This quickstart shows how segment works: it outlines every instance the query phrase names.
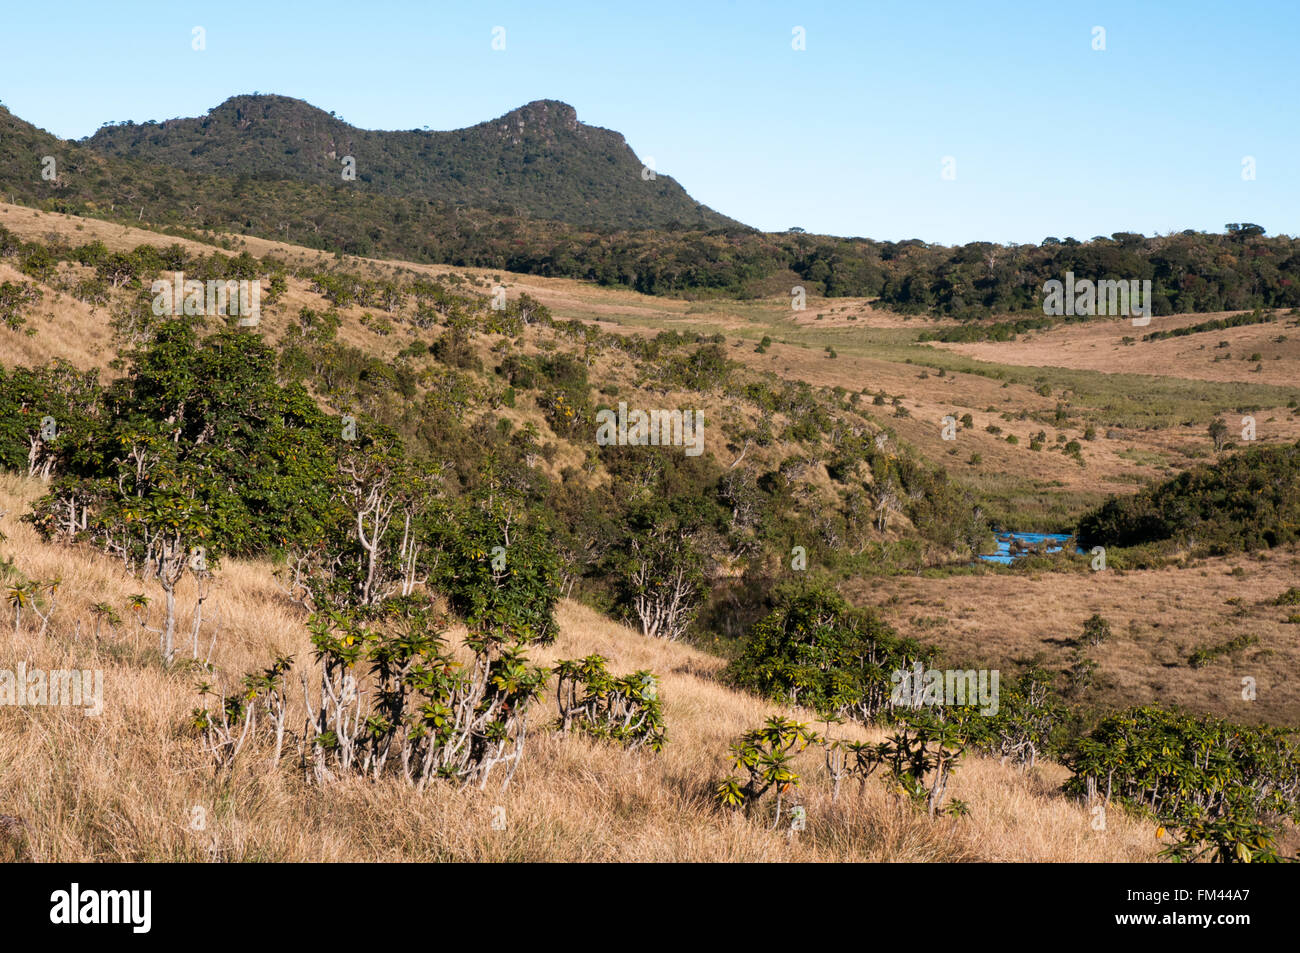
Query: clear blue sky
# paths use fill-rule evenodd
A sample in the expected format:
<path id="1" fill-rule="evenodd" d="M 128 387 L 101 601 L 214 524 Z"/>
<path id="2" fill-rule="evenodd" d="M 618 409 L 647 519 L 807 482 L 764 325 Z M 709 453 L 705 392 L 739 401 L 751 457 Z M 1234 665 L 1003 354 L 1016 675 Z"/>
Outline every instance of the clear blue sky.
<path id="1" fill-rule="evenodd" d="M 463 3 L 416 0 L 167 2 L 6 3 L 0 99 L 19 116 L 66 138 L 85 137 L 105 122 L 200 115 L 232 94 L 255 91 L 300 97 L 365 129 L 458 128 L 500 115 L 532 99 L 559 99 L 575 105 L 581 121 L 621 131 L 636 152 L 682 183 L 696 199 L 752 225 L 899 240 L 1037 242 L 1047 235 L 1082 238 L 1119 231 L 1221 230 L 1224 222 L 1255 221 L 1274 233 L 1300 234 L 1300 4 L 1297 0 L 945 2 L 743 2 L 739 0 Z M 490 48 L 495 26 L 505 27 L 505 51 Z M 206 50 L 191 49 L 195 25 L 206 30 Z M 795 26 L 806 30 L 806 50 L 791 49 Z M 1242 179 L 1244 156 L 1256 160 L 1256 180 Z M 1092 50 L 1095 26 L 1105 27 L 1105 51 Z M 942 160 L 955 158 L 955 180 L 941 178 Z"/>

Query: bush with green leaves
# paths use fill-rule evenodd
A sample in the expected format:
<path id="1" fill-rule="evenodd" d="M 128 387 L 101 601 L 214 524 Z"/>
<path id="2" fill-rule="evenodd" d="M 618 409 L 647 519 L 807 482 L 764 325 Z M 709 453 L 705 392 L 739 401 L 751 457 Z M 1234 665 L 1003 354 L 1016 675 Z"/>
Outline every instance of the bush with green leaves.
<path id="1" fill-rule="evenodd" d="M 1068 720 L 1068 710 L 1052 691 L 1052 677 L 1042 669 L 1031 668 L 1017 679 L 1005 681 L 1000 686 L 998 712 L 972 724 L 971 742 L 975 747 L 1000 758 L 1004 764 L 1008 762 L 1026 768 L 1033 767 L 1041 754 L 1056 754 L 1063 743 Z"/>
<path id="2" fill-rule="evenodd" d="M 1189 664 L 1194 668 L 1203 668 L 1215 660 L 1225 655 L 1230 655 L 1258 644 L 1259 640 L 1257 634 L 1243 633 L 1221 643 L 1198 647 L 1188 657 Z"/>
<path id="3" fill-rule="evenodd" d="M 1111 637 L 1111 628 L 1109 622 L 1099 614 L 1095 613 L 1084 622 L 1082 640 L 1091 646 L 1096 647 L 1101 645 Z"/>
<path id="4" fill-rule="evenodd" d="M 331 606 L 374 605 L 396 595 L 407 596 L 426 581 L 436 565 L 436 551 L 430 549 L 428 536 L 446 515 L 440 497 L 441 477 L 440 469 L 408 458 L 400 441 L 386 428 L 363 421 L 336 453 L 336 468 L 324 477 L 328 501 L 318 532 L 287 546 L 284 564 L 279 571 L 282 586 L 291 597 L 312 612 Z"/>
<path id="5" fill-rule="evenodd" d="M 547 524 L 540 513 L 527 511 L 522 502 L 499 489 L 463 497 L 432 526 L 426 540 L 438 559 L 429 580 L 431 586 L 446 595 L 451 608 L 465 620 L 471 634 L 471 643 L 481 643 L 486 649 L 503 644 L 551 644 L 556 634 L 554 610 L 560 594 L 560 561 Z"/>
<path id="6" fill-rule="evenodd" d="M 15 635 L 20 629 L 24 611 L 29 611 L 42 621 L 38 636 L 44 636 L 57 606 L 58 591 L 61 585 L 61 577 L 56 577 L 49 580 L 36 580 L 26 579 L 14 570 L 12 560 L 0 561 L 0 567 L 6 576 L 11 574 L 17 577 L 6 586 L 6 596 L 8 604 L 14 611 L 14 629 Z"/>
<path id="7" fill-rule="evenodd" d="M 1169 830 L 1179 838 L 1161 851 L 1161 856 L 1175 863 L 1192 862 L 1204 860 L 1223 863 L 1274 863 L 1286 860 L 1280 853 L 1277 846 L 1278 830 L 1273 826 L 1253 817 L 1249 796 L 1242 789 L 1232 789 L 1215 811 L 1202 808 L 1194 809 L 1178 823 L 1169 825 Z"/>
<path id="8" fill-rule="evenodd" d="M 136 519 L 135 507 L 186 508 L 200 515 L 204 527 L 193 543 L 243 556 L 270 554 L 295 541 L 318 538 L 327 519 L 341 431 L 299 385 L 282 386 L 276 381 L 276 354 L 252 334 L 226 329 L 201 340 L 194 328 L 182 321 L 165 321 L 151 343 L 133 355 L 129 372 L 106 389 L 95 413 L 71 416 L 67 441 L 60 439 L 55 471 L 61 478 L 35 507 L 37 524 L 50 533 L 63 532 L 76 522 L 95 543 L 138 558 L 141 534 L 122 531 Z"/>
<path id="9" fill-rule="evenodd" d="M 445 642 L 442 623 L 425 597 L 396 598 L 378 606 L 333 610 L 313 616 L 309 626 L 320 670 L 315 700 L 304 673 L 304 692 L 313 715 L 308 726 L 309 773 L 319 782 L 354 773 L 375 779 L 394 774 L 421 791 L 435 777 L 484 788 L 498 767 L 503 771 L 502 790 L 509 784 L 525 752 L 528 710 L 544 689 L 550 672 L 530 663 L 519 643 L 501 644 L 472 630 L 466 642 L 474 654 L 471 662 L 461 662 Z"/>
<path id="10" fill-rule="evenodd" d="M 1271 604 L 1275 606 L 1295 606 L 1300 605 L 1300 587 L 1292 586 L 1280 594 L 1272 600 Z"/>
<path id="11" fill-rule="evenodd" d="M 425 509 L 419 485 L 389 444 L 375 444 L 344 468 L 343 492 L 351 493 L 342 527 L 286 569 L 292 581 L 288 588 L 313 612 L 309 623 L 319 679 L 303 671 L 303 691 L 310 715 L 303 751 L 307 773 L 319 783 L 354 773 L 375 779 L 394 774 L 421 790 L 435 777 L 484 787 L 498 770 L 504 772 L 502 787 L 508 785 L 525 752 L 528 710 L 544 690 L 550 671 L 529 663 L 526 647 L 549 644 L 555 637 L 554 608 L 559 594 L 557 557 L 545 528 L 502 488 Z M 434 612 L 434 593 L 441 594 L 466 624 L 465 653 L 453 651 L 444 638 L 447 622 Z"/>
<path id="12" fill-rule="evenodd" d="M 558 728 L 563 731 L 578 730 L 597 738 L 613 740 L 630 749 L 645 747 L 658 753 L 668 741 L 655 675 L 645 670 L 619 676 L 609 672 L 606 659 L 598 654 L 580 659 L 562 660 L 554 667 L 557 678 L 556 694 L 559 711 Z"/>
<path id="13" fill-rule="evenodd" d="M 1292 730 L 1273 727 L 1247 727 L 1209 716 L 1194 716 L 1175 710 L 1148 707 L 1131 709 L 1105 717 L 1078 745 L 1068 762 L 1074 776 L 1065 784 L 1066 792 L 1078 797 L 1114 802 L 1152 817 L 1180 838 L 1165 854 L 1178 861 L 1203 857 L 1223 862 L 1276 860 L 1278 831 L 1284 820 L 1300 821 L 1300 754 Z"/>
<path id="14" fill-rule="evenodd" d="M 728 667 L 727 674 L 732 683 L 766 697 L 869 723 L 892 708 L 893 673 L 933 659 L 935 652 L 912 639 L 900 637 L 870 610 L 851 608 L 834 589 L 814 584 L 796 584 L 777 590 L 774 610 L 753 626 L 738 657 Z"/>
<path id="15" fill-rule="evenodd" d="M 340 433 L 301 387 L 277 384 L 274 353 L 254 336 L 230 328 L 200 340 L 192 325 L 172 320 L 161 325 L 149 344 L 133 355 L 130 372 L 99 394 L 93 383 L 58 367 L 33 380 L 45 388 L 44 407 L 62 398 L 59 434 L 51 443 L 56 480 L 26 517 L 46 538 L 88 542 L 121 559 L 126 568 L 160 584 L 166 597 L 166 613 L 158 631 L 161 656 L 170 664 L 175 654 L 176 589 L 185 572 L 193 572 L 201 585 L 222 554 L 263 555 L 305 539 L 317 540 L 336 515 L 336 456 Z M 201 624 L 201 599 L 193 629 Z"/>
<path id="16" fill-rule="evenodd" d="M 73 449 L 86 441 L 95 428 L 102 425 L 101 389 L 95 372 L 81 372 L 64 360 L 55 360 L 40 368 L 15 367 L 8 376 L 0 367 L 0 467 L 47 479 L 59 473 Z"/>
<path id="17" fill-rule="evenodd" d="M 894 727 L 886 740 L 875 745 L 865 744 L 848 745 L 848 750 L 853 756 L 852 771 L 862 783 L 877 768 L 883 768 L 887 785 L 915 808 L 926 811 L 931 818 L 941 813 L 957 817 L 967 812 L 965 803 L 955 799 L 945 805 L 947 788 L 953 772 L 975 737 L 986 729 L 978 709 L 970 705 L 896 710 L 891 717 Z"/>
<path id="18" fill-rule="evenodd" d="M 0 322 L 12 331 L 19 331 L 27 321 L 23 311 L 43 298 L 43 292 L 36 286 L 28 282 L 15 283 L 6 281 L 0 284 Z"/>
<path id="19" fill-rule="evenodd" d="M 801 777 L 792 766 L 793 756 L 820 742 L 819 736 L 804 723 L 773 715 L 762 727 L 745 732 L 732 744 L 730 749 L 734 767 L 744 769 L 746 777 L 729 776 L 716 785 L 715 796 L 720 804 L 735 808 L 742 808 L 751 815 L 769 789 L 776 793 L 773 816 L 773 830 L 780 822 L 784 797 L 800 784 Z"/>
<path id="20" fill-rule="evenodd" d="M 278 765 L 283 751 L 288 710 L 288 692 L 286 677 L 293 664 L 292 656 L 279 656 L 265 670 L 245 675 L 236 690 L 224 695 L 206 681 L 199 684 L 198 691 L 205 704 L 192 712 L 190 727 L 201 736 L 205 748 L 219 768 L 230 768 L 249 741 L 258 736 L 258 712 L 266 715 L 266 725 L 274 744 L 271 766 Z M 205 700 L 209 698 L 216 699 L 215 710 Z"/>
<path id="21" fill-rule="evenodd" d="M 618 582 L 620 600 L 626 614 L 634 618 L 643 634 L 673 642 L 683 637 L 698 613 L 704 592 L 703 560 L 687 531 L 652 525 L 629 537 L 619 559 Z"/>
<path id="22" fill-rule="evenodd" d="M 1153 484 L 1132 495 L 1113 498 L 1078 521 L 1078 543 L 1085 549 L 1100 545 L 1110 548 L 1156 544 L 1160 551 L 1172 554 L 1185 547 L 1195 555 L 1217 555 L 1276 547 L 1300 539 L 1300 496 L 1294 489 L 1300 482 L 1300 443 L 1255 447 L 1226 455 L 1213 464 L 1197 466 L 1159 484 Z"/>

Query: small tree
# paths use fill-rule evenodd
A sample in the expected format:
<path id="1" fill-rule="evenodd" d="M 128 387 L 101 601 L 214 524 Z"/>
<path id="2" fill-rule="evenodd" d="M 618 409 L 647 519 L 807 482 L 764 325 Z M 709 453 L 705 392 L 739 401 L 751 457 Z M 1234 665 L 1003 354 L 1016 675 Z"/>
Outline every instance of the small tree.
<path id="1" fill-rule="evenodd" d="M 207 682 L 200 683 L 198 690 L 202 698 L 212 697 L 217 700 L 215 713 L 206 704 L 192 712 L 191 727 L 200 734 L 206 748 L 219 768 L 230 768 L 249 740 L 256 735 L 258 710 L 264 711 L 274 739 L 274 751 L 270 763 L 277 766 L 282 755 L 288 709 L 286 677 L 293 663 L 292 656 L 280 656 L 264 671 L 243 676 L 239 689 L 223 696 Z"/>
<path id="2" fill-rule="evenodd" d="M 1095 614 L 1085 621 L 1083 628 L 1083 640 L 1090 646 L 1099 646 L 1109 639 L 1112 633 L 1109 622 L 1099 615 Z"/>
<path id="3" fill-rule="evenodd" d="M 556 693 L 560 717 L 558 727 L 565 732 L 578 729 L 594 737 L 613 739 L 628 748 L 646 747 L 656 752 L 662 750 L 667 740 L 655 675 L 644 670 L 623 676 L 614 676 L 608 671 L 606 659 L 598 654 L 579 660 L 565 660 L 558 663 L 555 670 L 558 677 Z"/>
<path id="4" fill-rule="evenodd" d="M 999 757 L 1005 765 L 1008 761 L 1024 768 L 1034 767 L 1039 755 L 1054 746 L 1056 732 L 1065 723 L 1066 713 L 1064 707 L 1052 693 L 1050 676 L 1040 669 L 1032 668 L 1015 682 L 1005 685 L 1000 692 L 998 712 L 988 720 L 986 732 L 975 740 L 975 744 Z"/>
<path id="5" fill-rule="evenodd" d="M 1216 418 L 1210 423 L 1208 432 L 1213 442 L 1215 452 L 1222 450 L 1228 439 L 1229 429 L 1224 421 L 1220 418 Z"/>
<path id="6" fill-rule="evenodd" d="M 965 803 L 955 800 L 945 808 L 944 803 L 949 780 L 958 762 L 974 739 L 983 729 L 978 712 L 971 707 L 954 707 L 935 710 L 923 709 L 898 716 L 895 729 L 885 741 L 875 746 L 859 745 L 857 752 L 864 778 L 877 765 L 884 766 L 889 783 L 914 806 L 925 810 L 932 819 L 939 813 L 958 815 L 966 813 Z"/>
<path id="7" fill-rule="evenodd" d="M 717 785 L 714 793 L 721 804 L 744 809 L 750 814 L 769 789 L 776 792 L 773 829 L 779 824 L 782 814 L 782 802 L 785 794 L 800 784 L 800 775 L 794 771 L 791 762 L 794 755 L 819 742 L 819 738 L 806 724 L 775 716 L 769 718 L 764 726 L 744 733 L 730 748 L 734 766 L 745 769 L 747 778 L 728 777 Z"/>
<path id="8" fill-rule="evenodd" d="M 741 652 L 727 670 L 734 683 L 764 696 L 793 704 L 803 704 L 821 713 L 851 717 L 862 722 L 870 722 L 892 707 L 893 673 L 933 657 L 934 652 L 911 640 L 899 637 L 871 611 L 852 609 L 834 589 L 817 585 L 796 585 L 777 590 L 775 609 L 752 627 Z"/>
<path id="9" fill-rule="evenodd" d="M 1133 708 L 1107 716 L 1086 737 L 1078 741 L 1068 763 L 1074 775 L 1065 785 L 1066 793 L 1083 798 L 1113 801 L 1152 819 L 1179 838 L 1162 853 L 1176 862 L 1205 858 L 1225 863 L 1279 860 L 1276 843 L 1281 823 L 1300 819 L 1300 753 L 1289 728 L 1246 726 L 1211 717 L 1149 707 Z"/>
<path id="10" fill-rule="evenodd" d="M 108 602 L 98 602 L 91 606 L 91 612 L 95 620 L 94 637 L 98 641 L 100 634 L 101 626 L 106 623 L 114 630 L 122 624 L 121 616 Z"/>
<path id="11" fill-rule="evenodd" d="M 674 535 L 662 530 L 652 530 L 643 535 L 632 539 L 624 570 L 624 599 L 633 612 L 643 634 L 672 641 L 680 639 L 686 632 L 699 610 L 704 579 L 700 557 L 687 537 Z"/>

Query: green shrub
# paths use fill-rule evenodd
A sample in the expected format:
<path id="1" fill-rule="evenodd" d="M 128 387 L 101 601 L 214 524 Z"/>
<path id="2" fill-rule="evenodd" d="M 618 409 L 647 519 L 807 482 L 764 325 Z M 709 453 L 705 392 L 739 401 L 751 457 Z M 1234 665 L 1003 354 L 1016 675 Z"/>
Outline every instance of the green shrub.
<path id="1" fill-rule="evenodd" d="M 916 661 L 928 661 L 935 653 L 911 639 L 900 638 L 871 611 L 850 608 L 834 590 L 813 584 L 790 586 L 777 591 L 775 609 L 751 628 L 740 654 L 727 669 L 727 676 L 732 683 L 766 697 L 809 707 L 819 712 L 851 717 L 869 723 L 892 706 L 893 672 L 910 669 Z"/>
<path id="2" fill-rule="evenodd" d="M 668 741 L 655 676 L 649 671 L 640 671 L 624 676 L 610 675 L 604 656 L 592 655 L 580 660 L 562 660 L 554 667 L 558 679 L 556 691 L 560 715 L 558 726 L 561 731 L 579 730 L 597 738 L 609 739 L 631 749 L 644 746 L 658 753 Z"/>
<path id="3" fill-rule="evenodd" d="M 776 828 L 782 818 L 782 805 L 785 795 L 798 786 L 801 779 L 792 767 L 791 760 L 794 755 L 819 742 L 819 738 L 806 724 L 775 716 L 768 719 L 764 726 L 744 733 L 730 746 L 734 767 L 744 769 L 747 777 L 742 779 L 731 775 L 715 786 L 715 796 L 720 804 L 752 812 L 765 794 L 774 788 L 776 795 L 772 828 Z"/>
<path id="4" fill-rule="evenodd" d="M 1064 789 L 1074 796 L 1112 801 L 1154 818 L 1180 838 L 1163 852 L 1171 859 L 1181 861 L 1204 857 L 1226 863 L 1277 860 L 1276 837 L 1282 819 L 1300 820 L 1300 763 L 1291 733 L 1285 729 L 1267 727 L 1253 728 L 1206 716 L 1199 717 L 1151 707 L 1130 709 L 1107 717 L 1080 742 L 1068 762 L 1073 774 Z"/>
<path id="5" fill-rule="evenodd" d="M 1083 640 L 1090 646 L 1099 646 L 1108 640 L 1112 634 L 1109 622 L 1098 614 L 1095 614 L 1085 621 L 1083 628 Z"/>

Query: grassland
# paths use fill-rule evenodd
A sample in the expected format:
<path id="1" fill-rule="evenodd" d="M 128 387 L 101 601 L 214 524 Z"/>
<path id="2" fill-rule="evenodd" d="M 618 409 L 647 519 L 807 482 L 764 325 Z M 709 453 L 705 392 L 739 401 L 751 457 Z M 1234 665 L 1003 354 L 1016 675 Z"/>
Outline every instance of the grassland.
<path id="1" fill-rule="evenodd" d="M 710 783 L 728 772 L 727 745 L 738 733 L 783 710 L 720 683 L 721 658 L 690 646 L 652 641 L 572 600 L 561 604 L 559 641 L 537 657 L 543 662 L 600 652 L 621 672 L 645 667 L 661 673 L 670 743 L 663 755 L 635 754 L 545 730 L 553 707 L 538 707 L 527 763 L 506 794 L 435 787 L 421 797 L 391 782 L 345 782 L 324 791 L 304 782 L 289 760 L 273 769 L 263 753 L 218 777 L 181 727 L 197 702 L 194 665 L 164 669 L 148 636 L 129 624 L 94 637 L 90 606 L 105 599 L 119 605 L 141 585 L 101 555 L 43 544 L 19 518 L 41 487 L 36 481 L 5 475 L 0 478 L 0 551 L 31 578 L 62 577 L 61 607 L 45 637 L 31 625 L 0 625 L 11 658 L 36 668 L 103 668 L 107 709 L 100 719 L 61 709 L 0 708 L 0 812 L 25 817 L 33 831 L 21 855 L 43 860 L 1048 860 L 1153 860 L 1160 846 L 1152 824 L 1118 815 L 1097 832 L 1084 808 L 1058 795 L 1066 769 L 1046 761 L 1027 773 L 977 756 L 961 764 L 951 794 L 971 804 L 970 817 L 933 822 L 906 811 L 878 785 L 832 804 L 820 765 L 804 760 L 807 831 L 777 833 L 712 805 Z M 808 310 L 794 313 L 783 296 L 747 301 L 686 301 L 479 269 L 349 259 L 366 274 L 461 274 L 485 288 L 497 281 L 541 300 L 561 319 L 576 318 L 626 336 L 672 329 L 724 335 L 729 357 L 748 366 L 830 390 L 860 393 L 876 422 L 981 495 L 991 518 L 1008 529 L 1062 530 L 1099 501 L 1213 457 L 1208 422 L 1253 413 L 1262 443 L 1300 439 L 1300 349 L 1294 319 L 1154 342 L 1124 343 L 1133 330 L 1113 321 L 1071 325 L 998 344 L 938 345 L 917 340 L 942 322 L 890 314 L 858 299 L 810 300 Z M 1110 620 L 1116 636 L 1095 652 L 1099 678 L 1083 701 L 1097 707 L 1158 702 L 1250 722 L 1294 725 L 1300 717 L 1295 626 L 1269 601 L 1296 581 L 1300 553 L 1281 549 L 1261 556 L 1197 560 L 1153 570 L 1101 573 L 979 569 L 903 577 L 864 575 L 842 587 L 853 602 L 878 606 L 898 629 L 941 647 L 946 658 L 1014 669 L 1034 661 L 1065 666 L 1084 619 L 1096 612 Z M 223 567 L 216 597 L 220 621 L 211 660 L 227 679 L 264 664 L 272 653 L 310 656 L 303 613 L 282 596 L 266 563 L 232 561 Z M 0 332 L 5 366 L 61 358 L 111 375 L 112 335 L 105 310 L 50 292 L 31 316 L 32 335 Z M 0 205 L 0 224 L 28 239 L 101 240 L 112 250 L 178 242 L 172 235 Z M 381 333 L 361 322 L 361 309 L 344 309 L 340 340 L 390 360 L 410 341 L 404 333 Z M 268 339 L 282 332 L 298 309 L 321 301 L 297 279 L 263 321 Z M 335 256 L 247 237 L 230 243 L 258 255 L 329 267 Z M 1258 642 L 1198 669 L 1187 663 L 1192 652 L 1245 634 Z M 597 358 L 602 373 L 633 381 L 637 369 L 608 355 Z M 972 416 L 953 442 L 941 439 L 940 420 Z M 726 420 L 734 408 L 720 400 L 706 409 L 735 430 L 755 421 Z M 1241 699 L 1241 677 L 1258 680 L 1257 700 Z M 190 826 L 196 806 L 208 817 L 201 832 Z M 496 807 L 505 807 L 506 829 L 490 824 Z M 577 460 L 547 463 L 554 477 Z M 0 264 L 0 280 L 18 280 L 16 270 Z M 1060 451 L 1078 440 L 1080 460 Z"/>

